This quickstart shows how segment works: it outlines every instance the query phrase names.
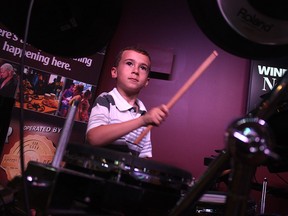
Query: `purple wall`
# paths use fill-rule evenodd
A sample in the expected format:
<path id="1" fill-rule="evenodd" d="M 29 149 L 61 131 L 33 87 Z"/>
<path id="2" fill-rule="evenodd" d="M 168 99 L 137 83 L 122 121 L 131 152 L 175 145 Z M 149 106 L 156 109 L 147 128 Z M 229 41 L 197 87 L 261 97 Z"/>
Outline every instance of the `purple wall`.
<path id="1" fill-rule="evenodd" d="M 125 6 L 123 15 L 117 30 L 111 43 L 107 50 L 106 57 L 97 92 L 108 91 L 113 87 L 114 83 L 110 76 L 110 67 L 118 50 L 125 46 L 136 44 L 142 44 L 172 50 L 174 58 L 170 80 L 152 79 L 140 96 L 148 108 L 163 103 L 167 103 L 176 92 L 187 80 L 203 61 L 215 50 L 220 54 L 203 74 L 180 99 L 171 109 L 169 118 L 160 127 L 152 129 L 153 151 L 153 160 L 176 166 L 188 170 L 198 179 L 207 168 L 204 164 L 204 157 L 216 155 L 215 150 L 225 148 L 224 135 L 225 131 L 231 122 L 245 114 L 249 84 L 250 60 L 231 55 L 214 44 L 202 33 L 191 15 L 187 2 L 183 0 L 156 1 L 152 0 L 142 1 L 135 1 L 129 0 Z M 260 183 L 265 175 L 268 179 L 272 178 L 265 168 L 259 179 Z"/>

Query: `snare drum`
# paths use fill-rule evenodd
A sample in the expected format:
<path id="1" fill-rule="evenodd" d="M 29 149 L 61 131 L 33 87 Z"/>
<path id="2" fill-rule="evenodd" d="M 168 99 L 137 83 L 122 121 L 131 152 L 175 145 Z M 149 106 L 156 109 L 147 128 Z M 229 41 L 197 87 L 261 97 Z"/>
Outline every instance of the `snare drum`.
<path id="1" fill-rule="evenodd" d="M 105 186 L 105 194 L 102 198 L 100 206 L 98 199 L 98 205 L 92 207 L 104 209 L 109 212 L 111 210 L 123 213 L 125 215 L 149 215 L 166 216 L 191 185 L 192 175 L 187 171 L 168 165 L 147 159 L 140 158 L 121 152 L 114 151 L 109 149 L 83 145 L 75 145 L 69 144 L 64 159 L 67 168 L 90 174 L 104 179 L 106 183 Z"/>

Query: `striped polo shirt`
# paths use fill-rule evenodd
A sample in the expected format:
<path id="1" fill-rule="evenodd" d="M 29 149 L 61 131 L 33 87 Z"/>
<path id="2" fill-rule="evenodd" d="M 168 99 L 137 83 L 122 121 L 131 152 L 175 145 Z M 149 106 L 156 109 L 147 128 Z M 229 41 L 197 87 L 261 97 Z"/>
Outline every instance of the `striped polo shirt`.
<path id="1" fill-rule="evenodd" d="M 138 118 L 142 115 L 147 111 L 143 103 L 138 99 L 136 101 L 139 107 L 139 111 L 136 113 L 134 109 L 120 94 L 115 87 L 112 91 L 108 92 L 104 92 L 99 95 L 96 99 L 95 103 L 92 109 L 87 127 L 87 132 L 92 128 L 102 125 L 106 125 L 111 124 L 124 122 L 133 119 Z M 151 136 L 150 132 L 142 139 L 138 145 L 133 144 L 134 142 L 140 135 L 146 127 L 141 127 L 132 131 L 119 139 L 115 143 L 120 145 L 124 143 L 131 149 L 139 152 L 139 157 L 152 157 L 152 151 Z"/>

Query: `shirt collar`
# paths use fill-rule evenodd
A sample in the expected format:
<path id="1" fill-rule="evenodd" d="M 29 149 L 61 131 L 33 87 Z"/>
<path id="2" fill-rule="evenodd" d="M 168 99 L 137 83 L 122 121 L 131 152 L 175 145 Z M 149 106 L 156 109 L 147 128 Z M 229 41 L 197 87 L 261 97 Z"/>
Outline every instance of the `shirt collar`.
<path id="1" fill-rule="evenodd" d="M 125 111 L 130 109 L 134 107 L 128 103 L 121 95 L 118 91 L 117 88 L 113 88 L 113 90 L 108 93 L 113 96 L 115 103 L 117 107 L 120 111 Z M 142 102 L 142 101 L 137 98 L 136 101 L 139 107 L 139 112 L 142 113 L 147 111 L 146 108 Z"/>

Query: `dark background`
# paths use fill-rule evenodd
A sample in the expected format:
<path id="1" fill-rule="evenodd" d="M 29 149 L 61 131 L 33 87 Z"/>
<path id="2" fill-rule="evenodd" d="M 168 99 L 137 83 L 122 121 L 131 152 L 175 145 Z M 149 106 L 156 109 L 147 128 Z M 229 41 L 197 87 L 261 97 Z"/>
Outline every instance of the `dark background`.
<path id="1" fill-rule="evenodd" d="M 221 48 L 214 43 L 207 36 L 203 33 L 192 15 L 187 0 L 154 1 L 153 0 L 141 1 L 126 0 L 124 4 L 121 18 L 113 36 L 106 49 L 106 53 L 97 88 L 96 95 L 103 91 L 110 91 L 114 83 L 110 76 L 110 70 L 116 54 L 123 47 L 138 44 L 154 50 L 152 58 L 153 64 L 158 66 L 150 83 L 141 93 L 140 98 L 149 108 L 169 101 L 176 92 L 187 80 L 204 60 L 215 50 L 220 54 L 199 79 L 191 87 L 171 109 L 169 118 L 159 127 L 152 129 L 153 151 L 153 160 L 161 162 L 181 168 L 191 172 L 197 181 L 208 167 L 204 165 L 204 158 L 216 155 L 215 150 L 226 148 L 224 137 L 227 127 L 236 119 L 246 114 L 250 79 L 251 59 L 237 56 Z M 261 184 L 265 176 L 268 180 L 268 185 L 280 190 L 287 189 L 287 172 L 279 173 L 272 173 L 264 166 L 260 166 L 255 175 L 255 180 Z M 273 194 L 268 194 L 266 201 L 266 207 L 267 213 L 276 213 L 283 214 L 288 213 L 287 200 Z M 260 190 L 252 190 L 251 195 L 256 202 L 260 207 Z M 161 68 L 161 59 L 170 55 L 173 54 L 173 59 L 167 62 L 168 66 Z M 232 42 L 231 38 L 227 37 L 227 41 Z M 210 18 L 213 14 L 205 15 Z M 96 70 L 94 76 L 98 76 Z"/>

